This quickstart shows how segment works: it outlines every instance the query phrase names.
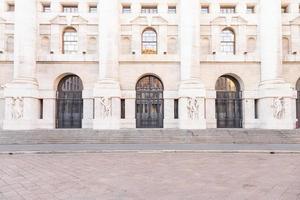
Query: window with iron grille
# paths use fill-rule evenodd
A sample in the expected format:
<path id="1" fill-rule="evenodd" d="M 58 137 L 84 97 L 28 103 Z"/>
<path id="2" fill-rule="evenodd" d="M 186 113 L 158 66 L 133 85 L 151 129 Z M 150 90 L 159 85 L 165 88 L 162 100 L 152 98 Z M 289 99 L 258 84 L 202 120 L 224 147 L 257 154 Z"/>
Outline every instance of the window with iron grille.
<path id="1" fill-rule="evenodd" d="M 89 13 L 97 13 L 97 6 L 89 6 Z"/>
<path id="2" fill-rule="evenodd" d="M 47 13 L 51 12 L 51 8 L 49 4 L 45 4 L 44 6 L 43 4 L 43 12 Z"/>
<path id="3" fill-rule="evenodd" d="M 63 6 L 63 12 L 66 13 L 77 13 L 78 11 L 78 6 Z"/>
<path id="4" fill-rule="evenodd" d="M 233 6 L 225 6 L 220 8 L 220 13 L 225 14 L 232 14 L 236 12 L 236 8 Z"/>
<path id="5" fill-rule="evenodd" d="M 129 5 L 123 5 L 122 8 L 122 13 L 125 14 L 131 13 L 131 6 Z"/>
<path id="6" fill-rule="evenodd" d="M 255 7 L 253 6 L 248 6 L 247 9 L 247 14 L 251 14 L 255 13 Z"/>
<path id="7" fill-rule="evenodd" d="M 121 99 L 121 119 L 125 119 L 126 115 L 125 114 L 125 99 Z"/>
<path id="8" fill-rule="evenodd" d="M 201 14 L 208 14 L 209 12 L 209 6 L 201 6 Z"/>
<path id="9" fill-rule="evenodd" d="M 158 11 L 157 6 L 142 6 L 141 13 L 146 14 L 154 14 L 158 13 Z"/>
<path id="10" fill-rule="evenodd" d="M 177 11 L 176 6 L 169 6 L 168 9 L 168 13 L 171 14 L 176 14 Z"/>

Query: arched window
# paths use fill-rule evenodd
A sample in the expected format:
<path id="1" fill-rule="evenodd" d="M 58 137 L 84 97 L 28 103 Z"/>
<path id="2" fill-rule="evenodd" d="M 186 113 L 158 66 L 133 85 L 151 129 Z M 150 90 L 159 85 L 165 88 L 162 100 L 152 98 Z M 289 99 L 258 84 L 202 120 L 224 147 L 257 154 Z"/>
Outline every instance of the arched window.
<path id="1" fill-rule="evenodd" d="M 157 34 L 155 30 L 151 28 L 146 28 L 142 34 L 142 54 L 157 54 Z"/>
<path id="2" fill-rule="evenodd" d="M 9 36 L 7 39 L 6 44 L 6 51 L 9 53 L 13 53 L 14 51 L 14 37 L 13 36 Z"/>
<path id="3" fill-rule="evenodd" d="M 227 28 L 223 30 L 221 34 L 221 50 L 223 53 L 230 54 L 235 54 L 235 36 L 234 32 L 230 29 Z"/>
<path id="4" fill-rule="evenodd" d="M 66 54 L 72 54 L 77 53 L 78 49 L 78 38 L 77 31 L 73 28 L 68 28 L 64 30 L 63 37 L 63 53 Z"/>

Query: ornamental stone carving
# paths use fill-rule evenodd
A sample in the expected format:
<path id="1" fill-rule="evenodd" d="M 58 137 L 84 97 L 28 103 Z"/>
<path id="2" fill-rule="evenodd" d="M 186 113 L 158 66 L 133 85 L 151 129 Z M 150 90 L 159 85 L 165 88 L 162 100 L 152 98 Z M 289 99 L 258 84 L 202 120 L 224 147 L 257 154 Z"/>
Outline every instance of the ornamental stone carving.
<path id="1" fill-rule="evenodd" d="M 273 102 L 271 106 L 273 110 L 273 114 L 274 118 L 278 119 L 282 119 L 284 115 L 285 111 L 284 98 L 282 97 L 277 97 L 279 98 L 275 98 L 274 97 Z"/>
<path id="2" fill-rule="evenodd" d="M 100 110 L 101 108 L 101 113 L 103 118 L 107 118 L 111 116 L 112 112 L 111 113 L 112 107 L 112 99 L 107 97 L 100 97 L 100 102 L 101 106 Z"/>
<path id="3" fill-rule="evenodd" d="M 189 119 L 194 120 L 198 120 L 200 116 L 199 117 L 200 111 L 200 99 L 196 97 L 194 98 L 189 97 L 187 102 L 187 106 L 188 114 Z"/>
<path id="4" fill-rule="evenodd" d="M 11 107 L 11 118 L 14 119 L 14 120 L 23 118 L 24 101 L 25 100 L 21 97 L 14 97 L 12 98 Z"/>

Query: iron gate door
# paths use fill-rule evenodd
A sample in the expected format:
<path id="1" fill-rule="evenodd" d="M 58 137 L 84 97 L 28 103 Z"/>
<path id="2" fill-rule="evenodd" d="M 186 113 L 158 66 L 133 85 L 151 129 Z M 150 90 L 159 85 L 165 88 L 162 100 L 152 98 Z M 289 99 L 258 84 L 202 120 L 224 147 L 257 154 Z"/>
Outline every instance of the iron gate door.
<path id="1" fill-rule="evenodd" d="M 56 109 L 57 107 L 56 116 L 56 127 L 59 128 L 81 128 L 82 126 L 83 109 L 82 88 L 82 83 L 79 77 L 77 76 L 72 76 L 74 75 L 66 77 L 60 82 L 57 93 Z"/>
<path id="2" fill-rule="evenodd" d="M 146 76 L 139 81 L 137 85 L 136 98 L 136 124 L 137 128 L 163 128 L 164 114 L 163 88 L 162 84 L 159 79 L 153 76 Z"/>
<path id="3" fill-rule="evenodd" d="M 217 128 L 242 128 L 243 123 L 242 100 L 242 92 L 220 91 L 217 92 L 216 106 L 216 110 Z"/>
<path id="4" fill-rule="evenodd" d="M 300 128 L 300 91 L 297 91 L 296 107 L 297 121 L 297 128 Z"/>

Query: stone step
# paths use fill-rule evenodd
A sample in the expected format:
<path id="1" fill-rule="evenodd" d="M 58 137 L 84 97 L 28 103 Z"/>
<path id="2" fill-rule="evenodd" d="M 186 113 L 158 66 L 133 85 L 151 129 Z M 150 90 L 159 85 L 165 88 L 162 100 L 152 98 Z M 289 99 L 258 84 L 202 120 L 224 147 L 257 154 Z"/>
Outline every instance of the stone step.
<path id="1" fill-rule="evenodd" d="M 225 144 L 300 144 L 300 130 L 258 130 L 236 129 L 212 129 L 191 131 L 185 130 L 151 129 L 153 130 L 130 130 L 108 131 L 102 131 L 86 129 L 80 129 L 76 130 L 43 130 L 21 131 L 0 131 L 0 144 L 4 145 L 7 144 L 202 144 L 206 143 Z"/>

